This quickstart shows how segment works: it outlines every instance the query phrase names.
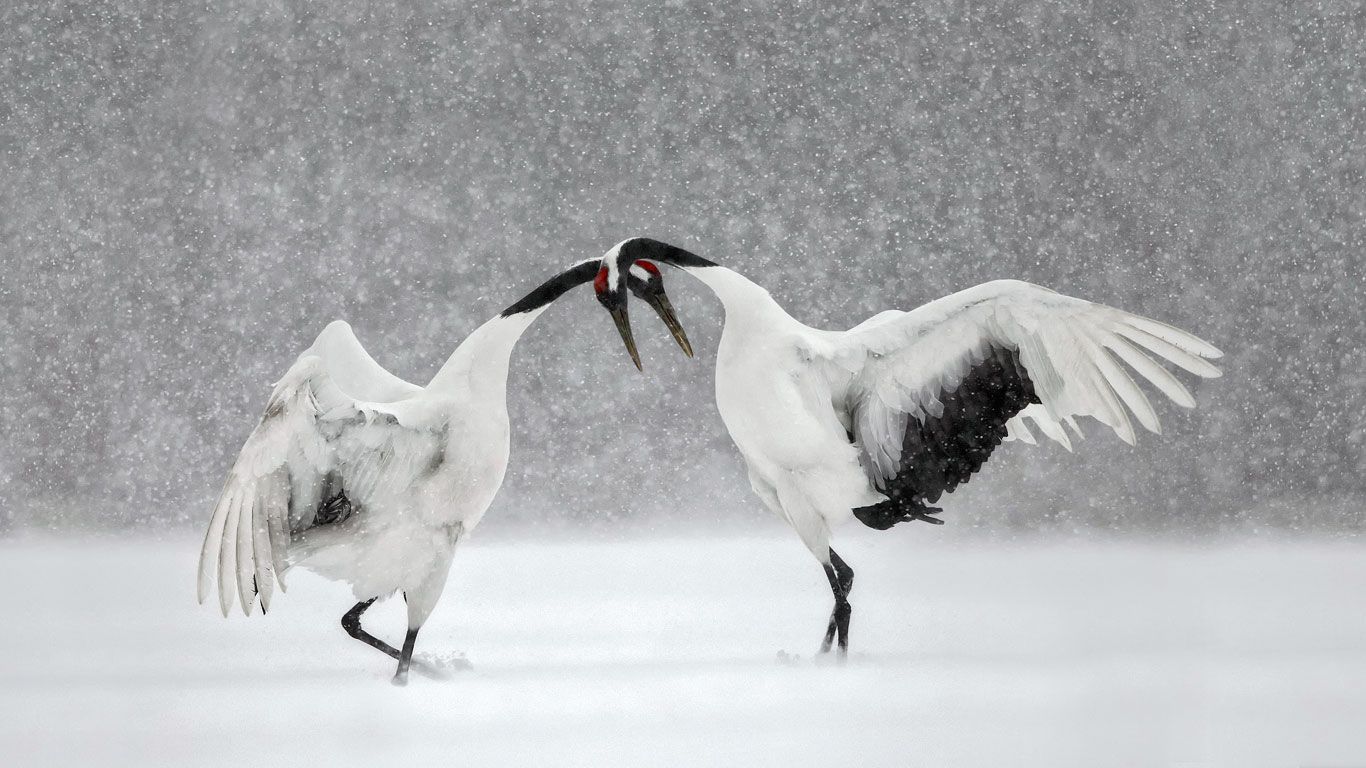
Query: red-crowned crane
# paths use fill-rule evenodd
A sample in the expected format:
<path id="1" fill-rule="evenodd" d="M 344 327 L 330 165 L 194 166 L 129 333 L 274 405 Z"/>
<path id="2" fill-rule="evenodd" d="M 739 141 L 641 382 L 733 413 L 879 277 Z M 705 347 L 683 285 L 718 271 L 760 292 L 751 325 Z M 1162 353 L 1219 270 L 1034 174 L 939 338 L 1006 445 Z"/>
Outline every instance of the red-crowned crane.
<path id="1" fill-rule="evenodd" d="M 284 592 L 284 572 L 295 564 L 351 585 L 358 602 L 341 619 L 346 633 L 398 660 L 393 683 L 406 684 L 416 636 L 442 593 L 456 546 L 478 523 L 502 485 L 509 458 L 509 419 L 505 401 L 510 355 L 519 338 L 553 302 L 575 286 L 594 280 L 600 302 L 611 312 L 632 359 L 640 366 L 626 313 L 626 295 L 606 286 L 609 272 L 656 309 L 686 352 L 692 351 L 668 301 L 658 272 L 629 264 L 619 276 L 593 259 L 579 264 L 550 279 L 470 334 L 424 388 L 391 375 L 365 351 L 345 321 L 331 322 L 275 386 L 260 421 L 241 450 L 209 523 L 198 568 L 198 599 L 203 604 L 217 575 L 219 605 L 226 617 L 236 597 L 248 616 L 258 597 L 263 614 L 269 607 L 276 582 Z M 401 591 L 407 606 L 407 632 L 401 651 L 363 630 L 360 616 L 377 599 Z"/>
<path id="2" fill-rule="evenodd" d="M 1136 437 L 1130 415 L 1152 433 L 1160 430 L 1156 411 L 1119 362 L 1126 364 L 1179 406 L 1194 407 L 1193 397 L 1177 378 L 1153 360 L 1154 356 L 1204 378 L 1221 375 L 1207 360 L 1222 356 L 1218 349 L 1188 333 L 1156 321 L 1015 280 L 992 281 L 937 300 L 909 312 L 884 311 L 848 331 L 818 330 L 793 319 L 763 288 L 734 271 L 670 244 L 638 237 L 615 245 L 603 258 L 604 265 L 656 262 L 679 268 L 702 281 L 724 304 L 725 318 L 715 369 L 716 406 L 746 464 L 752 488 L 764 504 L 788 522 L 823 566 L 835 601 L 820 649 L 825 654 L 837 636 L 840 656 L 847 655 L 853 570 L 830 548 L 831 529 L 853 517 L 876 530 L 914 519 L 939 524 L 935 502 L 974 474 L 1003 440 L 1035 441 L 1026 419 L 1048 437 L 1071 449 L 1066 426 L 1078 433 L 1076 417 L 1092 416 L 1132 445 Z"/>

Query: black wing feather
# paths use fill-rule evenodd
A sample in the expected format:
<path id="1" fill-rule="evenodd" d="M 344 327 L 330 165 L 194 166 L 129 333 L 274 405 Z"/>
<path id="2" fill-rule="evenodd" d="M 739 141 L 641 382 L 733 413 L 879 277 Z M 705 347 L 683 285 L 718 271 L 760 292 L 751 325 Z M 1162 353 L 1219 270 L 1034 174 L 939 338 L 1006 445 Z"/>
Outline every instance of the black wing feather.
<path id="1" fill-rule="evenodd" d="M 1016 350 L 993 345 L 985 357 L 968 371 L 956 389 L 939 393 L 943 408 L 939 417 L 925 413 L 923 420 L 908 417 L 898 472 L 882 488 L 889 500 L 874 505 L 854 509 L 855 516 L 870 527 L 883 530 L 906 520 L 921 518 L 944 493 L 952 492 L 980 469 L 1007 434 L 1006 422 L 1032 403 L 1041 402 Z"/>

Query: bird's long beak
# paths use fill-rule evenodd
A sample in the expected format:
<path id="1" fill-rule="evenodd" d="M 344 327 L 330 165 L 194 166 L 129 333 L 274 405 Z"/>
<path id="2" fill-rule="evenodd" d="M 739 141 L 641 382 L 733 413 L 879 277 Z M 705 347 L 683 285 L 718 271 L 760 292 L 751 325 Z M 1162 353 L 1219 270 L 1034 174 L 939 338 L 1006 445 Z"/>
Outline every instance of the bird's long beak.
<path id="1" fill-rule="evenodd" d="M 609 310 L 624 344 L 633 362 L 639 371 L 643 371 L 639 355 L 635 343 L 626 307 L 624 305 L 618 308 Z"/>
<path id="2" fill-rule="evenodd" d="M 662 290 L 644 297 L 646 301 L 654 308 L 686 356 L 693 357 L 694 352 L 685 332 L 679 321 L 668 297 Z"/>

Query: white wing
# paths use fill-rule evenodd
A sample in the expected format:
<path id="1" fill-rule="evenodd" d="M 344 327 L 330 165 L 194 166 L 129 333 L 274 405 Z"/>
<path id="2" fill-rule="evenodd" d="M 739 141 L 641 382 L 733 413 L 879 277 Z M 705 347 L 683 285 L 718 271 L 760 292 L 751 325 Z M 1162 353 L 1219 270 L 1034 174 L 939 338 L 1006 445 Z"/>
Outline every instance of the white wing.
<path id="1" fill-rule="evenodd" d="M 1022 365 L 1038 401 L 1005 423 L 1010 437 L 1035 442 L 1023 419 L 1031 419 L 1046 435 L 1071 448 L 1063 423 L 1076 430 L 1075 417 L 1088 415 L 1111 427 L 1127 443 L 1136 440 L 1129 413 L 1151 432 L 1161 431 L 1150 401 L 1117 362 L 1121 360 L 1180 406 L 1193 407 L 1194 401 L 1187 389 L 1150 354 L 1204 378 L 1221 375 L 1206 359 L 1220 357 L 1223 353 L 1195 336 L 1158 322 L 1106 306 L 1062 295 L 1028 283 L 1006 280 L 983 284 L 938 300 L 907 313 L 882 313 L 847 333 L 834 335 L 831 357 L 850 383 L 845 396 L 846 415 L 878 483 L 897 474 L 908 418 L 939 418 L 944 407 L 941 398 L 957 390 L 961 382 L 990 357 L 990 365 Z"/>
<path id="2" fill-rule="evenodd" d="M 331 363 L 312 349 L 302 355 L 275 387 L 259 424 L 248 438 L 231 471 L 210 522 L 201 553 L 198 576 L 198 600 L 206 600 L 216 570 L 220 606 L 226 616 L 236 592 L 247 615 L 259 593 L 263 612 L 268 609 L 276 580 L 283 591 L 290 538 L 312 527 L 319 503 L 331 489 L 340 488 L 362 515 L 366 505 L 397 497 L 442 460 L 445 422 L 440 412 L 418 397 L 384 404 L 359 400 L 340 388 Z M 369 382 L 396 389 L 395 383 L 376 378 Z"/>
<path id="3" fill-rule="evenodd" d="M 389 402 L 408 397 L 420 391 L 421 387 L 395 376 L 376 362 L 360 343 L 349 324 L 338 319 L 326 326 L 304 355 L 316 355 L 322 358 L 327 371 L 342 390 L 359 399 L 375 402 Z"/>

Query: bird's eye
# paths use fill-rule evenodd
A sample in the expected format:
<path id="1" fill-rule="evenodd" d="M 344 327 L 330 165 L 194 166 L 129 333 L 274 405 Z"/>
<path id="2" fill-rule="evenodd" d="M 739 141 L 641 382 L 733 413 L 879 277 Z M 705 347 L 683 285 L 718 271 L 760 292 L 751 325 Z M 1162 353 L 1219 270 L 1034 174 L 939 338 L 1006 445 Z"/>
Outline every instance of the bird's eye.
<path id="1" fill-rule="evenodd" d="M 601 294 L 606 291 L 608 283 L 609 272 L 608 268 L 604 266 L 599 271 L 593 282 L 593 286 L 596 293 Z"/>

